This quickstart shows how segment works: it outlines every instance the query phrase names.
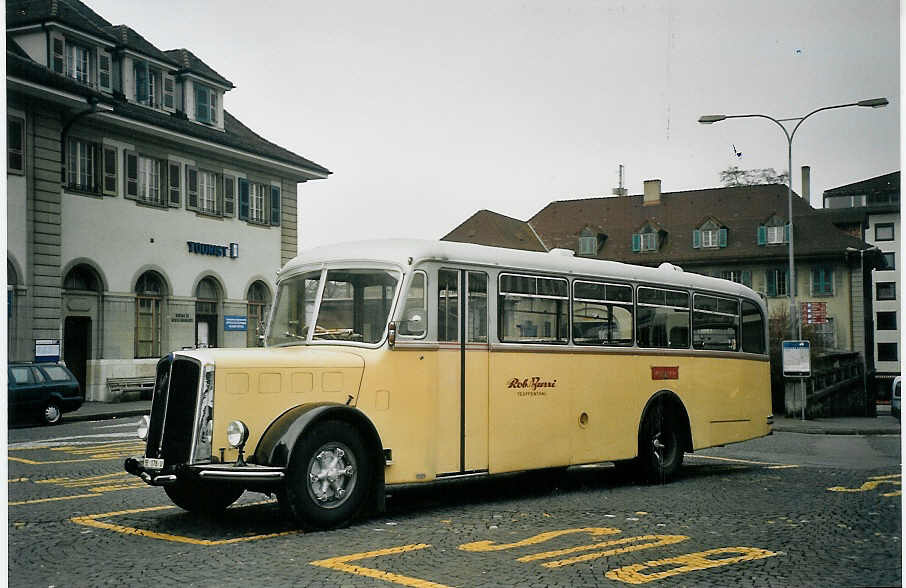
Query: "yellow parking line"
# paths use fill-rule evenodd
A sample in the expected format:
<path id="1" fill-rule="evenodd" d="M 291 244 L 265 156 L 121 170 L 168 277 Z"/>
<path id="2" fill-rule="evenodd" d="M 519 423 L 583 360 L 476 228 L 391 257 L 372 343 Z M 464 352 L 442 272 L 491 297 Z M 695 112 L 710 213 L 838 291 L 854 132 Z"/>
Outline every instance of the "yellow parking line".
<path id="1" fill-rule="evenodd" d="M 291 531 L 220 540 L 214 540 L 198 539 L 166 533 L 163 533 L 100 521 L 99 519 L 105 519 L 123 515 L 172 509 L 177 507 L 170 505 L 150 507 L 126 510 L 76 517 L 71 517 L 71 521 L 77 524 L 108 530 L 125 534 L 176 542 L 207 546 L 231 544 L 290 535 L 301 533 L 301 531 Z M 241 505 L 235 508 L 251 506 L 262 503 L 261 502 Z"/>
<path id="2" fill-rule="evenodd" d="M 780 464 L 776 462 L 763 462 L 751 460 L 747 460 L 732 458 L 721 457 L 697 454 L 693 454 L 687 457 L 696 458 L 707 459 L 737 463 L 756 465 L 772 466 L 791 467 L 799 467 L 791 464 Z"/>
<path id="3" fill-rule="evenodd" d="M 448 588 L 447 586 L 420 579 L 350 564 L 348 562 L 388 555 L 392 555 L 432 547 L 428 544 L 412 544 L 402 546 L 349 555 L 310 562 L 312 565 L 372 578 L 415 588 Z"/>
<path id="4" fill-rule="evenodd" d="M 13 506 L 29 504 L 33 504 L 47 502 L 58 501 L 101 496 L 101 494 L 91 493 L 92 494 L 87 494 L 66 496 L 36 499 L 12 502 L 7 503 L 9 506 Z"/>

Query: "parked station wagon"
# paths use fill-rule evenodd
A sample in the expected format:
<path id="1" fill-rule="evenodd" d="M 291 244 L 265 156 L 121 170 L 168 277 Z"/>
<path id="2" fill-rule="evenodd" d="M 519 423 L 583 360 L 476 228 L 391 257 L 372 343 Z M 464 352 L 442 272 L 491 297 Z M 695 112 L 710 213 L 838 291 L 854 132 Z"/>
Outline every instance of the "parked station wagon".
<path id="1" fill-rule="evenodd" d="M 84 397 L 77 380 L 65 366 L 53 363 L 16 363 L 8 365 L 8 406 L 11 419 L 40 419 L 43 423 L 51 425 L 61 423 L 64 413 L 74 411 L 81 407 Z"/>

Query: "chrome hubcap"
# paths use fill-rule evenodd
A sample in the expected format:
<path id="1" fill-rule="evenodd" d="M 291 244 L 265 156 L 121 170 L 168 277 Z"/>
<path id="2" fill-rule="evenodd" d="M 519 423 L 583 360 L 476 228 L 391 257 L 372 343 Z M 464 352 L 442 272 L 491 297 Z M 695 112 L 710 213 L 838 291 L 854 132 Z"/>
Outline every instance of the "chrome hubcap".
<path id="1" fill-rule="evenodd" d="M 357 471 L 355 456 L 344 444 L 337 442 L 331 442 L 324 445 L 315 452 L 308 465 L 308 491 L 311 498 L 322 508 L 336 508 L 343 504 L 349 497 L 356 483 Z"/>
<path id="2" fill-rule="evenodd" d="M 59 418 L 61 413 L 59 408 L 55 405 L 48 405 L 45 409 L 45 419 L 49 422 L 55 422 Z"/>
<path id="3" fill-rule="evenodd" d="M 652 439 L 652 446 L 653 454 L 660 465 L 664 463 L 663 451 L 666 446 L 660 441 L 661 432 L 656 432 Z"/>

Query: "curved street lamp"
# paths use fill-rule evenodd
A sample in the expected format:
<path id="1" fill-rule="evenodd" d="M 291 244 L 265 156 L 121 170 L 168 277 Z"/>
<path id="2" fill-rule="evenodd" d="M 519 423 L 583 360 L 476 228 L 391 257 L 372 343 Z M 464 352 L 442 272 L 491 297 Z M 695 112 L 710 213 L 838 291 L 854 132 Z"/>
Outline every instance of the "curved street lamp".
<path id="1" fill-rule="evenodd" d="M 882 97 L 843 104 L 818 108 L 803 116 L 780 119 L 761 114 L 725 115 L 702 115 L 697 122 L 704 124 L 711 124 L 733 118 L 763 118 L 771 121 L 778 125 L 783 131 L 788 143 L 788 211 L 789 233 L 789 284 L 791 332 L 791 338 L 796 340 L 801 339 L 801 324 L 798 317 L 799 313 L 795 301 L 795 293 L 796 281 L 794 265 L 794 241 L 792 199 L 792 143 L 796 132 L 805 120 L 815 114 L 822 111 L 856 106 L 863 107 L 879 108 L 889 105 L 888 99 Z M 783 123 L 791 121 L 798 121 L 790 132 Z"/>

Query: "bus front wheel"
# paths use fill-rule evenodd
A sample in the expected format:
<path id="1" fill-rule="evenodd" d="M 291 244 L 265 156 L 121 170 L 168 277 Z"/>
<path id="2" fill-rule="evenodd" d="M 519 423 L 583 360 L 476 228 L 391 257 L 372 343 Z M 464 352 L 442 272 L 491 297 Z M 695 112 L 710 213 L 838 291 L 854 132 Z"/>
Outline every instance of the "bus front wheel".
<path id="1" fill-rule="evenodd" d="M 677 471 L 682 464 L 684 452 L 681 443 L 680 428 L 677 415 L 663 401 L 659 401 L 647 412 L 640 431 L 638 460 L 641 467 L 641 472 L 649 482 L 665 484 Z"/>
<path id="2" fill-rule="evenodd" d="M 372 464 L 361 436 L 351 424 L 341 421 L 325 421 L 315 425 L 300 437 L 294 448 L 290 463 L 285 491 L 280 495 L 295 519 L 303 526 L 323 529 L 337 527 L 348 523 L 359 513 L 365 501 L 372 476 Z"/>

